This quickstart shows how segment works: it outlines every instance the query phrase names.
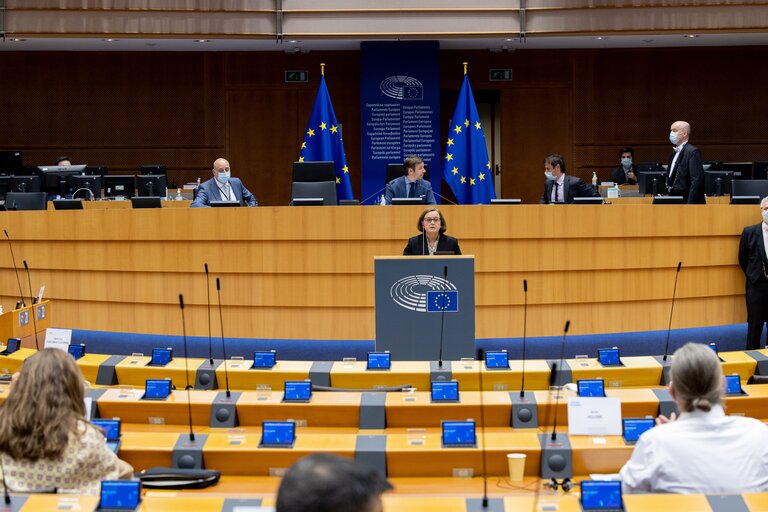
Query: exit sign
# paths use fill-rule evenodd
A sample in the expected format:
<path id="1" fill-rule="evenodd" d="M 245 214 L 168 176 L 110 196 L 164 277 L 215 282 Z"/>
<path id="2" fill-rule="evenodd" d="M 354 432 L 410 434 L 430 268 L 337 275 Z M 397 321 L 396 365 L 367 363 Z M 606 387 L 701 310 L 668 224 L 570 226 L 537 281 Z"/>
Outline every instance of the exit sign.
<path id="1" fill-rule="evenodd" d="M 304 70 L 289 70 L 285 72 L 285 83 L 308 83 L 308 71 Z"/>
<path id="2" fill-rule="evenodd" d="M 489 69 L 489 81 L 512 81 L 512 69 Z"/>

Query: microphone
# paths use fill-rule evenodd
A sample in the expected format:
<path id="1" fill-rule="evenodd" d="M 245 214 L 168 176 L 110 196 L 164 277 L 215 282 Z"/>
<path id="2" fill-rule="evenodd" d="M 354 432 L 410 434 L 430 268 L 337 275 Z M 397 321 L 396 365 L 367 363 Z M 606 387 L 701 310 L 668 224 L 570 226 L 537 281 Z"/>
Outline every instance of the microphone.
<path id="1" fill-rule="evenodd" d="M 458 204 L 443 196 L 433 190 L 433 194 L 437 196 L 443 200 L 453 205 L 457 205 Z"/>
<path id="2" fill-rule="evenodd" d="M 678 278 L 681 268 L 682 263 L 683 262 L 679 261 L 677 266 L 674 283 L 671 305 L 669 322 L 664 354 L 663 357 L 663 361 L 666 362 L 668 356 L 670 336 L 671 329 L 671 325 L 673 314 L 676 293 L 676 289 Z"/>
<path id="3" fill-rule="evenodd" d="M 189 431 L 189 438 L 190 442 L 194 442 L 195 438 L 193 430 L 192 419 L 191 400 L 189 378 L 189 371 L 187 343 L 186 334 L 184 308 L 183 295 L 179 294 L 179 299 L 182 321 L 182 327 L 184 350 L 186 387 L 188 411 Z"/>
<path id="4" fill-rule="evenodd" d="M 439 346 L 439 355 L 438 368 L 442 370 L 443 364 L 443 359 L 442 359 L 444 340 L 444 329 L 445 311 L 447 299 L 444 294 L 443 299 L 441 317 L 440 343 Z M 444 267 L 444 279 L 448 280 L 447 279 L 448 268 L 446 264 Z"/>
<path id="5" fill-rule="evenodd" d="M 555 406 L 553 422 L 553 428 L 551 436 L 551 440 L 554 441 L 557 439 L 557 431 L 556 433 L 559 399 L 562 392 L 557 392 L 555 399 Z M 565 352 L 565 347 L 566 335 L 569 329 L 570 324 L 570 320 L 566 320 L 563 333 L 559 366 L 560 370 L 562 371 Z M 558 366 L 554 366 L 550 378 L 552 383 L 555 379 Z"/>
<path id="6" fill-rule="evenodd" d="M 520 397 L 521 399 L 525 397 L 525 388 L 524 384 L 525 380 L 525 368 L 526 338 L 527 316 L 527 296 L 528 288 L 526 278 L 523 282 L 524 296 L 524 320 L 523 335 L 522 358 L 522 367 L 521 384 Z"/>
<path id="7" fill-rule="evenodd" d="M 227 398 L 231 398 L 231 394 L 229 385 L 228 376 L 227 358 L 225 344 L 224 340 L 223 325 L 223 319 L 221 302 L 220 295 L 220 280 L 218 276 L 216 279 L 216 284 L 218 303 L 219 314 L 220 318 L 221 334 L 221 340 L 223 356 L 224 360 L 223 359 L 225 377 L 226 395 Z"/>
<path id="8" fill-rule="evenodd" d="M 208 320 L 208 327 L 209 349 L 209 362 L 212 367 L 214 363 L 212 355 L 212 348 L 211 325 L 211 311 L 210 290 L 209 275 L 208 264 L 204 262 L 204 268 L 206 279 L 207 302 Z"/>
<path id="9" fill-rule="evenodd" d="M 15 272 L 18 286 L 19 290 L 21 303 L 22 307 L 26 306 L 23 296 L 19 275 L 18 268 L 16 264 L 11 240 L 7 231 L 4 228 L 4 233 L 8 241 L 10 251 Z"/>
<path id="10" fill-rule="evenodd" d="M 33 324 L 34 333 L 36 350 L 40 351 L 39 350 L 39 344 L 37 331 L 36 320 L 36 312 L 34 307 L 33 307 L 31 313 Z M 26 260 L 23 260 L 23 264 L 25 268 L 28 280 L 30 296 L 31 298 L 31 305 L 34 306 L 36 301 L 32 294 L 31 282 L 29 268 L 27 264 Z"/>
<path id="11" fill-rule="evenodd" d="M 0 456 L 0 471 L 2 471 L 3 496 L 5 506 L 11 506 L 12 502 L 8 489 L 6 481 L 6 474 L 4 470 L 4 466 L 2 463 L 2 459 Z"/>
<path id="12" fill-rule="evenodd" d="M 484 358 L 482 349 L 478 349 L 478 371 L 480 395 L 480 416 L 481 426 L 482 448 L 481 452 L 482 458 L 483 498 L 482 496 L 481 506 L 482 510 L 489 510 L 489 502 L 487 488 L 487 448 L 485 436 L 484 394 L 483 377 L 482 366 Z"/>

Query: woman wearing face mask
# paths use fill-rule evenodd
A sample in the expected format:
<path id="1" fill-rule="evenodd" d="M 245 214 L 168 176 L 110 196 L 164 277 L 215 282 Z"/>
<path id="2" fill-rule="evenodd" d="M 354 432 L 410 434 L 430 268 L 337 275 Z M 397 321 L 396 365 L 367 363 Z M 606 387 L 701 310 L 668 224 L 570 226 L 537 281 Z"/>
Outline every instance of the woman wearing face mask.
<path id="1" fill-rule="evenodd" d="M 423 233 L 410 238 L 403 252 L 403 255 L 433 255 L 437 253 L 460 255 L 461 251 L 457 239 L 444 234 L 447 229 L 447 223 L 439 210 L 434 207 L 430 207 L 421 214 L 417 223 L 417 229 Z"/>
<path id="2" fill-rule="evenodd" d="M 618 185 L 627 184 L 633 185 L 637 184 L 636 166 L 633 162 L 634 158 L 634 152 L 632 148 L 622 148 L 620 151 L 620 166 L 611 173 L 611 181 Z"/>

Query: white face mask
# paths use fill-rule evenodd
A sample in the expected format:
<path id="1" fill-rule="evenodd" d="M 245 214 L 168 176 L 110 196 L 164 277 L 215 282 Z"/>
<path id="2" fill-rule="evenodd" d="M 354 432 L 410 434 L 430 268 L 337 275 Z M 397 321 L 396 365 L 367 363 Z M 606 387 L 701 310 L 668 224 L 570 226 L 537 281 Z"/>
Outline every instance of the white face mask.
<path id="1" fill-rule="evenodd" d="M 221 172 L 217 174 L 217 179 L 222 183 L 227 183 L 229 180 L 231 176 L 231 171 L 227 171 L 225 172 Z"/>
<path id="2" fill-rule="evenodd" d="M 552 181 L 555 179 L 555 178 L 552 172 L 550 171 L 545 171 L 544 173 L 547 180 Z"/>
<path id="3" fill-rule="evenodd" d="M 669 139 L 670 141 L 673 145 L 677 145 L 679 138 L 678 134 L 677 132 L 673 132 L 671 131 L 669 135 Z"/>
<path id="4" fill-rule="evenodd" d="M 768 210 L 763 210 L 762 213 L 763 223 L 764 221 L 767 225 L 768 223 Z"/>
<path id="5" fill-rule="evenodd" d="M 632 164 L 632 158 L 622 158 L 621 160 L 622 166 L 626 169 L 627 169 L 631 168 Z"/>

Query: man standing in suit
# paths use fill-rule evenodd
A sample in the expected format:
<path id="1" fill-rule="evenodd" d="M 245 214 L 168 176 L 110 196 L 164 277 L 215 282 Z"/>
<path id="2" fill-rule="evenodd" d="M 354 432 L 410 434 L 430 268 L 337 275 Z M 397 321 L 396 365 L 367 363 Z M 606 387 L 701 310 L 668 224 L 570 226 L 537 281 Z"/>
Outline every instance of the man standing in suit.
<path id="1" fill-rule="evenodd" d="M 683 197 L 685 202 L 689 204 L 705 204 L 704 187 L 704 172 L 700 152 L 696 147 L 689 143 L 690 125 L 684 121 L 677 121 L 672 124 L 669 139 L 674 146 L 668 170 L 667 185 L 669 195 Z"/>
<path id="2" fill-rule="evenodd" d="M 211 201 L 235 201 L 248 206 L 259 206 L 255 197 L 242 183 L 238 178 L 232 178 L 229 162 L 223 158 L 219 158 L 214 162 L 212 171 L 213 177 L 203 183 L 198 187 L 195 199 L 191 204 L 191 207 L 210 207 Z"/>
<path id="3" fill-rule="evenodd" d="M 768 197 L 764 197 L 760 204 L 763 222 L 759 224 L 748 226 L 744 228 L 741 236 L 739 248 L 739 263 L 746 276 L 746 298 L 748 321 L 747 350 L 760 350 L 760 340 L 764 324 L 768 321 Z"/>
<path id="4" fill-rule="evenodd" d="M 620 157 L 620 166 L 611 173 L 611 181 L 618 185 L 626 184 L 633 185 L 637 184 L 637 178 L 636 167 L 633 163 L 634 152 L 632 148 L 622 148 L 619 153 Z"/>
<path id="5" fill-rule="evenodd" d="M 566 168 L 564 160 L 562 156 L 558 154 L 552 154 L 545 158 L 544 162 L 545 174 L 547 180 L 545 183 L 544 192 L 540 199 L 540 204 L 573 203 L 575 197 L 599 197 L 599 192 L 592 186 L 585 183 L 579 178 L 574 176 L 566 175 Z"/>
<path id="6" fill-rule="evenodd" d="M 392 198 L 420 198 L 423 204 L 435 205 L 436 201 L 429 181 L 422 179 L 425 173 L 424 162 L 422 158 L 417 156 L 410 156 L 404 159 L 404 167 L 406 174 L 391 181 L 386 185 L 385 201 L 387 205 L 392 205 Z"/>

